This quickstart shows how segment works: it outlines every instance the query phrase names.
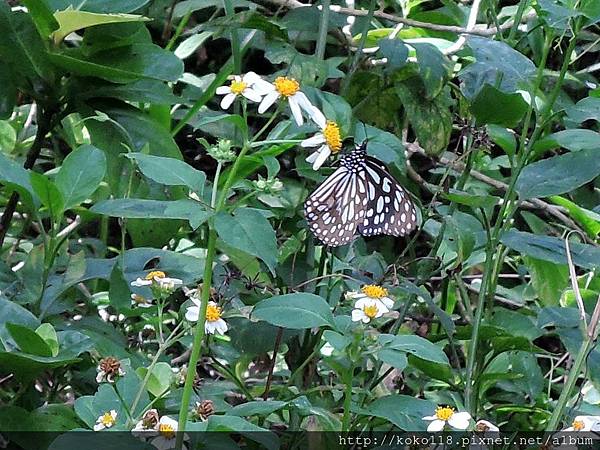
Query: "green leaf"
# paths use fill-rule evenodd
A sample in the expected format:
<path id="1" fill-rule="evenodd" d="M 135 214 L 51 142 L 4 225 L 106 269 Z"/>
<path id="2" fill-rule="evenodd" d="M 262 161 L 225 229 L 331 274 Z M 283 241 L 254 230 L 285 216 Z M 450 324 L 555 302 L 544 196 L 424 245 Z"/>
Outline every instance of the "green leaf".
<path id="1" fill-rule="evenodd" d="M 352 341 L 350 338 L 339 333 L 331 330 L 325 330 L 323 334 L 323 339 L 331 345 L 335 349 L 339 351 L 343 351 L 346 347 L 352 343 Z"/>
<path id="2" fill-rule="evenodd" d="M 425 431 L 427 424 L 421 418 L 434 414 L 436 405 L 432 402 L 404 395 L 389 395 L 375 400 L 364 413 L 364 414 L 382 418 L 387 420 L 399 428 L 406 431 Z"/>
<path id="3" fill-rule="evenodd" d="M 192 229 L 196 229 L 210 217 L 212 213 L 206 210 L 197 202 L 185 199 L 172 201 L 166 201 L 146 199 L 114 199 L 99 202 L 91 208 L 91 211 L 96 213 L 114 217 L 148 219 L 181 219 L 188 220 Z"/>
<path id="4" fill-rule="evenodd" d="M 0 57 L 6 66 L 17 68 L 19 72 L 32 79 L 52 79 L 53 71 L 48 61 L 45 46 L 34 24 L 30 15 L 22 12 L 12 12 L 7 2 L 0 2 L 0 37 Z"/>
<path id="5" fill-rule="evenodd" d="M 408 364 L 406 353 L 394 349 L 386 348 L 382 348 L 377 354 L 377 358 L 381 361 L 393 367 L 399 371 L 403 371 Z"/>
<path id="6" fill-rule="evenodd" d="M 600 147 L 600 133 L 592 130 L 584 129 L 568 129 L 551 134 L 536 142 L 533 148 L 534 153 L 538 155 L 544 152 L 558 148 L 565 148 L 572 151 L 576 151 L 592 149 L 596 149 Z"/>
<path id="7" fill-rule="evenodd" d="M 536 0 L 536 9 L 540 17 L 551 27 L 560 30 L 567 30 L 570 26 L 570 20 L 583 14 L 572 7 L 566 7 L 561 5 L 560 2 L 555 2 L 551 0 Z"/>
<path id="8" fill-rule="evenodd" d="M 31 173 L 0 152 L 0 183 L 4 184 L 9 189 L 13 189 L 19 193 L 21 200 L 25 203 L 32 209 L 37 209 L 37 205 L 39 205 L 39 200 L 31 184 L 29 174 Z"/>
<path id="9" fill-rule="evenodd" d="M 378 41 L 379 52 L 381 53 L 382 57 L 387 58 L 387 62 L 384 67 L 384 71 L 393 71 L 401 68 L 406 65 L 409 52 L 408 48 L 400 39 L 393 39 L 385 38 Z"/>
<path id="10" fill-rule="evenodd" d="M 368 141 L 368 145 L 367 152 L 383 162 L 387 164 L 393 163 L 402 168 L 405 166 L 405 149 L 400 139 L 393 134 L 368 125 L 357 124 L 354 132 L 355 136 L 356 142 Z"/>
<path id="11" fill-rule="evenodd" d="M 54 182 L 44 175 L 36 172 L 30 172 L 30 182 L 35 192 L 42 202 L 48 209 L 51 216 L 56 220 L 60 218 L 64 210 L 65 205 L 63 197 L 60 191 Z"/>
<path id="12" fill-rule="evenodd" d="M 525 167 L 517 180 L 516 189 L 521 199 L 540 198 L 569 192 L 596 178 L 600 173 L 599 148 L 583 150 L 553 157 L 533 163 Z"/>
<path id="13" fill-rule="evenodd" d="M 528 91 L 529 85 L 536 72 L 536 68 L 532 61 L 505 43 L 488 38 L 469 36 L 466 43 L 471 49 L 476 61 L 464 68 L 459 74 L 462 84 L 461 88 L 465 96 L 470 99 L 474 98 L 486 84 L 493 86 L 506 93 L 513 93 L 520 89 Z"/>
<path id="14" fill-rule="evenodd" d="M 118 311 L 131 308 L 131 292 L 129 288 L 129 284 L 125 278 L 122 269 L 118 263 L 114 265 L 114 266 L 110 276 L 109 299 L 112 306 Z"/>
<path id="15" fill-rule="evenodd" d="M 172 186 L 185 186 L 202 197 L 206 180 L 205 173 L 194 168 L 188 164 L 178 159 L 155 156 L 139 153 L 131 153 L 124 155 L 136 161 L 141 172 L 147 177 L 161 184 Z"/>
<path id="16" fill-rule="evenodd" d="M 10 323 L 24 326 L 28 328 L 37 328 L 40 324 L 39 319 L 21 305 L 9 300 L 0 293 L 0 348 L 6 348 L 9 344 L 10 334 L 6 328 L 6 324 L 10 322 Z"/>
<path id="17" fill-rule="evenodd" d="M 450 72 L 450 64 L 448 60 L 434 45 L 427 43 L 410 43 L 411 47 L 415 47 L 419 70 L 419 73 L 425 87 L 426 93 L 426 98 L 430 100 L 434 99 L 441 91 L 445 84 Z"/>
<path id="18" fill-rule="evenodd" d="M 387 348 L 394 350 L 412 354 L 419 358 L 441 364 L 449 365 L 448 359 L 442 349 L 426 339 L 413 335 L 399 335 L 381 334 L 378 339 L 380 344 Z"/>
<path id="19" fill-rule="evenodd" d="M 581 100 L 566 110 L 568 120 L 578 124 L 580 124 L 588 120 L 594 120 L 600 123 L 600 98 L 594 97 L 588 97 Z"/>
<path id="20" fill-rule="evenodd" d="M 177 81 L 183 73 L 183 62 L 170 52 L 154 44 L 134 44 L 129 46 L 99 52 L 87 57 L 78 49 L 72 49 L 66 50 L 62 53 L 52 53 L 48 55 L 52 62 L 62 68 L 78 75 L 97 77 L 110 81 L 120 83 L 125 83 L 144 78 L 166 81 Z"/>
<path id="21" fill-rule="evenodd" d="M 473 101 L 471 106 L 471 110 L 479 125 L 486 124 L 496 124 L 511 128 L 516 126 L 521 120 L 527 110 L 528 106 L 520 93 L 507 94 L 486 83 L 481 89 Z M 494 108 L 489 106 L 494 104 Z"/>
<path id="22" fill-rule="evenodd" d="M 222 212 L 215 217 L 214 224 L 215 228 L 219 236 L 226 244 L 259 258 L 261 258 L 273 273 L 276 264 L 278 251 L 275 233 L 269 221 L 257 210 L 246 208 L 238 208 L 233 216 Z"/>
<path id="23" fill-rule="evenodd" d="M 65 159 L 56 177 L 55 184 L 61 192 L 65 203 L 65 209 L 69 209 L 78 205 L 88 198 L 95 192 L 106 173 L 106 157 L 102 151 L 91 145 L 86 144 L 81 146 L 69 154 Z"/>
<path id="24" fill-rule="evenodd" d="M 0 71 L 0 119 L 9 119 L 11 116 L 17 101 L 17 89 L 11 75 L 10 71 Z"/>
<path id="25" fill-rule="evenodd" d="M 56 331 L 53 326 L 49 323 L 42 323 L 34 332 L 41 337 L 49 347 L 51 351 L 51 356 L 57 356 L 59 352 L 59 348 L 58 337 Z"/>
<path id="26" fill-rule="evenodd" d="M 563 265 L 567 264 L 566 254 L 564 240 L 560 238 L 536 235 L 531 233 L 510 230 L 502 234 L 501 241 L 504 245 L 524 255 L 530 256 L 539 259 L 552 262 Z M 585 269 L 600 269 L 600 249 L 590 245 L 571 242 L 570 247 L 573 263 L 578 266 Z"/>
<path id="27" fill-rule="evenodd" d="M 263 320 L 273 325 L 294 329 L 306 329 L 323 326 L 328 326 L 335 328 L 332 315 L 329 304 L 321 297 L 313 294 L 303 293 L 290 294 L 282 295 L 263 300 L 254 307 L 252 314 L 252 318 L 256 320 Z"/>
<path id="28" fill-rule="evenodd" d="M 531 275 L 531 282 L 537 293 L 539 298 L 544 306 L 549 306 L 558 305 L 563 292 L 569 285 L 569 274 L 567 266 L 554 263 L 526 256 L 525 261 Z"/>
<path id="29" fill-rule="evenodd" d="M 13 126 L 8 121 L 0 120 L 0 150 L 6 153 L 12 152 L 15 146 L 17 138 L 16 132 Z"/>
<path id="30" fill-rule="evenodd" d="M 27 8 L 40 34 L 44 38 L 49 37 L 52 32 L 58 28 L 58 23 L 55 19 L 50 9 L 44 0 L 23 0 L 23 3 Z"/>
<path id="31" fill-rule="evenodd" d="M 279 437 L 274 433 L 251 423 L 240 417 L 227 415 L 211 415 L 208 419 L 205 431 L 212 432 L 234 432 L 260 444 L 260 448 L 265 448 L 268 450 L 278 450 L 280 447 Z M 210 444 L 205 447 L 210 447 Z"/>
<path id="32" fill-rule="evenodd" d="M 147 388 L 150 393 L 156 397 L 160 396 L 169 390 L 173 376 L 173 372 L 169 364 L 165 362 L 158 362 L 154 367 L 148 380 Z M 135 371 L 141 379 L 145 379 L 148 369 L 144 367 L 140 367 Z"/>
<path id="33" fill-rule="evenodd" d="M 486 128 L 489 136 L 492 141 L 505 151 L 506 155 L 512 156 L 514 155 L 517 147 L 516 138 L 514 132 L 506 128 L 491 124 L 486 126 Z"/>
<path id="34" fill-rule="evenodd" d="M 271 400 L 272 401 L 252 401 L 235 406 L 227 412 L 227 415 L 238 416 L 242 417 L 245 416 L 252 416 L 256 415 L 265 416 L 272 414 L 272 413 L 281 409 L 286 406 L 288 402 Z"/>
<path id="35" fill-rule="evenodd" d="M 151 19 L 138 15 L 122 14 L 101 14 L 83 11 L 75 9 L 69 9 L 53 13 L 59 27 L 52 35 L 55 44 L 59 44 L 65 37 L 75 31 L 94 26 L 112 23 L 137 22 L 150 21 Z"/>
<path id="36" fill-rule="evenodd" d="M 54 357 L 46 356 L 41 356 L 27 353 L 15 352 L 0 352 L 0 367 L 10 367 L 10 371 L 22 382 L 26 383 L 36 378 L 43 371 L 66 366 L 80 361 L 80 359 L 67 356 L 58 356 Z"/>
<path id="37" fill-rule="evenodd" d="M 176 56 L 183 60 L 195 53 L 198 48 L 204 44 L 204 42 L 212 36 L 213 32 L 204 31 L 199 33 L 191 35 L 181 42 L 175 50 L 174 52 Z"/>
<path id="38" fill-rule="evenodd" d="M 149 0 L 86 0 L 84 3 L 79 0 L 47 0 L 51 9 L 55 11 L 60 10 L 64 10 L 70 8 L 77 10 L 81 10 L 99 13 L 129 13 L 138 10 L 149 2 Z"/>
<path id="39" fill-rule="evenodd" d="M 458 191 L 454 189 L 450 189 L 450 192 L 441 194 L 443 197 L 452 202 L 475 208 L 485 208 L 494 206 L 499 203 L 500 199 L 497 197 L 490 195 L 475 195 L 464 192 Z"/>
<path id="40" fill-rule="evenodd" d="M 433 100 L 427 100 L 426 95 L 419 81 L 412 78 L 396 85 L 396 91 L 406 111 L 407 116 L 420 144 L 424 148 L 428 155 L 439 155 L 448 145 L 452 128 L 452 118 L 450 108 L 452 101 L 448 87 L 444 88 Z"/>
<path id="41" fill-rule="evenodd" d="M 600 214 L 590 210 L 580 207 L 575 203 L 563 197 L 557 196 L 552 196 L 549 200 L 553 203 L 563 207 L 567 210 L 569 214 L 575 221 L 581 225 L 586 232 L 592 239 L 596 239 L 600 232 Z"/>
<path id="42" fill-rule="evenodd" d="M 42 337 L 28 327 L 11 323 L 6 323 L 6 328 L 22 352 L 34 355 L 48 357 L 52 357 L 52 350 Z"/>
<path id="43" fill-rule="evenodd" d="M 183 103 L 182 99 L 173 94 L 171 88 L 166 84 L 160 80 L 144 79 L 125 84 L 116 84 L 110 83 L 97 79 L 86 79 L 73 80 L 73 89 L 82 99 L 93 98 L 117 98 L 121 100 L 132 102 L 149 103 L 160 105 L 169 105 L 177 103 Z"/>

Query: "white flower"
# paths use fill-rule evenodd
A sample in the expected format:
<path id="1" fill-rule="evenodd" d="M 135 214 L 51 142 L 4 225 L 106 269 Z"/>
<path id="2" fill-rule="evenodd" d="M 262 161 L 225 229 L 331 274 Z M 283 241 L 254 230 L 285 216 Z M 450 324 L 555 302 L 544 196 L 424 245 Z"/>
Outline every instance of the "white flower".
<path id="1" fill-rule="evenodd" d="M 270 83 L 261 79 L 255 72 L 249 72 L 242 76 L 236 75 L 232 77 L 230 86 L 221 86 L 216 89 L 216 94 L 220 95 L 224 95 L 220 105 L 222 109 L 228 109 L 237 97 L 240 95 L 254 102 L 261 102 L 265 94 L 270 91 Z"/>
<path id="2" fill-rule="evenodd" d="M 153 306 L 151 300 L 147 299 L 144 297 L 138 294 L 131 294 L 131 303 L 132 307 L 149 308 Z"/>
<path id="3" fill-rule="evenodd" d="M 272 85 L 269 83 L 267 91 L 258 108 L 258 113 L 262 114 L 277 101 L 281 97 L 287 99 L 293 116 L 296 122 L 300 127 L 304 122 L 302 111 L 303 111 L 316 122 L 315 117 L 323 115 L 308 99 L 304 93 L 300 91 L 300 85 L 295 79 L 281 76 L 276 78 Z"/>
<path id="4" fill-rule="evenodd" d="M 428 432 L 435 432 L 442 431 L 447 424 L 451 427 L 458 430 L 464 430 L 468 428 L 470 423 L 471 417 L 468 412 L 463 412 L 455 413 L 454 408 L 437 406 L 435 413 L 435 415 L 423 417 L 422 420 L 431 421 L 427 429 Z"/>
<path id="5" fill-rule="evenodd" d="M 347 299 L 367 299 L 375 301 L 382 310 L 386 313 L 394 307 L 394 301 L 390 298 L 386 288 L 376 285 L 363 285 L 360 292 L 349 292 L 345 295 Z"/>
<path id="6" fill-rule="evenodd" d="M 209 334 L 213 334 L 217 333 L 223 335 L 228 329 L 227 323 L 221 318 L 222 309 L 214 302 L 210 300 L 207 306 L 205 326 L 205 333 Z M 185 318 L 189 321 L 194 322 L 198 321 L 200 311 L 201 301 L 193 297 L 191 299 L 194 304 L 195 305 L 187 307 Z"/>
<path id="7" fill-rule="evenodd" d="M 600 416 L 576 416 L 571 426 L 566 428 L 562 431 L 568 432 L 573 431 L 600 431 Z"/>
<path id="8" fill-rule="evenodd" d="M 370 299 L 359 299 L 355 304 L 352 313 L 352 321 L 356 322 L 361 321 L 364 323 L 369 323 L 372 319 L 380 317 L 389 310 L 381 308 L 379 304 L 375 301 Z"/>
<path id="9" fill-rule="evenodd" d="M 110 428 L 116 424 L 117 413 L 114 409 L 110 411 L 105 413 L 98 417 L 97 421 L 93 428 L 94 431 L 99 431 L 105 429 Z"/>
<path id="10" fill-rule="evenodd" d="M 153 439 L 151 442 L 152 445 L 159 450 L 165 450 L 174 449 L 175 447 L 177 431 L 178 431 L 178 422 L 173 419 L 167 416 L 162 416 L 159 421 L 157 429 L 159 436 Z M 183 448 L 187 448 L 184 445 Z"/>
<path id="11" fill-rule="evenodd" d="M 318 170 L 332 153 L 336 153 L 340 151 L 342 147 L 342 142 L 340 129 L 337 123 L 333 121 L 327 121 L 320 111 L 315 108 L 315 113 L 312 118 L 319 127 L 321 131 L 317 133 L 313 136 L 301 142 L 301 147 L 320 147 L 305 159 L 312 164 L 313 170 Z"/>
<path id="12" fill-rule="evenodd" d="M 498 432 L 500 431 L 498 427 L 492 423 L 486 420 L 480 420 L 475 424 L 475 430 L 473 431 L 480 432 Z"/>
<path id="13" fill-rule="evenodd" d="M 114 383 L 116 377 L 124 376 L 126 372 L 122 369 L 120 361 L 114 357 L 110 356 L 102 359 L 99 363 L 97 367 L 97 371 L 96 382 L 99 383 L 106 382 L 110 383 Z"/>
<path id="14" fill-rule="evenodd" d="M 142 438 L 147 438 L 156 436 L 158 434 L 159 420 L 159 412 L 155 409 L 150 409 L 143 415 L 142 420 L 138 421 L 136 425 L 132 430 L 132 434 L 137 437 Z"/>
<path id="15" fill-rule="evenodd" d="M 130 284 L 135 287 L 156 286 L 163 291 L 169 292 L 174 290 L 176 286 L 183 285 L 183 280 L 175 278 L 167 277 L 165 273 L 161 271 L 151 271 L 143 278 L 138 278 Z"/>

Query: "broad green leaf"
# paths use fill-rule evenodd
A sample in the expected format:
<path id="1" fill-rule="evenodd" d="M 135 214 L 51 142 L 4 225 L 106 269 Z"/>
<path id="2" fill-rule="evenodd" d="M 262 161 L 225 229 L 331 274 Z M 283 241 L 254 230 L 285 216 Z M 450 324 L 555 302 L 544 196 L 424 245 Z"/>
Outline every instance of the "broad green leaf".
<path id="1" fill-rule="evenodd" d="M 92 207 L 91 211 L 96 213 L 114 217 L 148 219 L 179 219 L 188 220 L 192 228 L 196 229 L 210 217 L 212 213 L 204 209 L 199 203 L 192 200 L 183 200 L 168 201 L 145 199 L 114 199 L 99 202 Z"/>
<path id="2" fill-rule="evenodd" d="M 106 157 L 102 151 L 91 145 L 86 144 L 78 148 L 69 154 L 65 159 L 56 177 L 55 184 L 61 192 L 65 203 L 65 209 L 69 209 L 78 205 L 88 198 L 96 191 L 106 172 Z"/>
<path id="3" fill-rule="evenodd" d="M 227 415 L 238 416 L 242 417 L 245 416 L 250 416 L 259 415 L 266 416 L 281 409 L 287 405 L 288 402 L 271 400 L 272 401 L 252 401 L 238 405 L 227 412 Z"/>
<path id="4" fill-rule="evenodd" d="M 408 364 L 408 359 L 405 353 L 401 351 L 393 349 L 387 348 L 382 348 L 377 354 L 377 358 L 381 361 L 393 367 L 398 371 L 403 371 Z"/>
<path id="5" fill-rule="evenodd" d="M 202 31 L 204 32 L 197 33 L 190 36 L 180 43 L 174 52 L 176 56 L 183 60 L 195 53 L 198 48 L 203 45 L 205 41 L 211 37 L 213 33 L 209 31 Z"/>
<path id="6" fill-rule="evenodd" d="M 496 125 L 490 124 L 485 127 L 491 140 L 506 152 L 506 154 L 512 157 L 515 154 L 517 146 L 515 134 L 513 131 L 503 127 Z"/>
<path id="7" fill-rule="evenodd" d="M 80 359 L 69 356 L 58 356 L 54 357 L 48 356 L 41 356 L 27 353 L 15 352 L 0 352 L 0 367 L 10 367 L 10 371 L 18 377 L 21 382 L 29 382 L 37 377 L 43 371 L 66 366 L 80 361 Z"/>
<path id="8" fill-rule="evenodd" d="M 440 347 L 437 346 L 426 339 L 413 335 L 399 335 L 381 334 L 379 337 L 379 343 L 386 348 L 412 354 L 419 358 L 441 364 L 449 364 L 448 358 Z"/>
<path id="9" fill-rule="evenodd" d="M 51 356 L 57 356 L 59 351 L 58 336 L 53 326 L 49 323 L 42 323 L 34 332 L 41 337 L 45 342 L 51 350 Z"/>
<path id="10" fill-rule="evenodd" d="M 16 84 L 9 71 L 0 71 L 0 119 L 4 120 L 10 118 L 12 114 L 17 101 L 17 91 Z"/>
<path id="11" fill-rule="evenodd" d="M 214 224 L 216 230 L 220 238 L 228 245 L 257 257 L 264 261 L 272 273 L 276 264 L 278 252 L 275 233 L 269 221 L 257 210 L 246 208 L 241 208 L 236 210 L 235 216 L 225 213 L 220 213 L 215 217 Z"/>
<path id="12" fill-rule="evenodd" d="M 79 0 L 47 0 L 50 7 L 53 11 L 71 9 L 87 11 L 97 13 L 130 13 L 135 11 L 148 4 L 150 0 L 86 0 L 84 3 Z"/>
<path id="13" fill-rule="evenodd" d="M 415 48 L 418 63 L 419 73 L 425 87 L 427 100 L 432 100 L 439 95 L 449 75 L 450 69 L 450 62 L 436 47 L 431 44 L 425 43 L 410 43 L 410 45 Z"/>
<path id="14" fill-rule="evenodd" d="M 401 68 L 406 65 L 409 52 L 408 48 L 400 39 L 393 39 L 385 38 L 379 40 L 378 43 L 379 51 L 383 57 L 387 59 L 387 62 L 384 67 L 384 71 L 393 71 Z"/>
<path id="15" fill-rule="evenodd" d="M 516 189 L 521 199 L 540 198 L 569 192 L 596 178 L 600 173 L 600 144 L 598 148 L 578 151 L 552 157 L 541 161 L 535 162 L 525 167 L 517 180 Z"/>
<path id="16" fill-rule="evenodd" d="M 136 161 L 141 172 L 147 177 L 161 184 L 173 186 L 185 186 L 194 192 L 201 196 L 203 192 L 206 179 L 205 173 L 178 159 L 148 155 L 141 153 L 130 153 L 125 156 Z"/>
<path id="17" fill-rule="evenodd" d="M 397 136 L 393 134 L 368 125 L 357 124 L 354 132 L 355 138 L 357 143 L 367 140 L 368 142 L 367 152 L 383 162 L 387 164 L 395 163 L 398 167 L 403 168 L 405 165 L 405 149 L 401 141 Z"/>
<path id="18" fill-rule="evenodd" d="M 169 364 L 165 362 L 158 362 L 154 367 L 148 380 L 147 389 L 153 396 L 158 397 L 165 393 L 170 387 L 173 376 L 173 372 Z M 147 376 L 148 369 L 144 367 L 140 367 L 135 371 L 142 380 Z"/>
<path id="19" fill-rule="evenodd" d="M 21 200 L 33 209 L 36 209 L 40 201 L 36 194 L 30 181 L 30 172 L 12 160 L 7 156 L 0 152 L 0 183 L 4 185 L 9 189 L 13 189 L 19 193 Z"/>
<path id="20" fill-rule="evenodd" d="M 272 297 L 261 301 L 254 308 L 252 314 L 252 319 L 263 320 L 271 324 L 285 328 L 298 329 L 305 329 L 323 326 L 328 326 L 335 328 L 332 315 L 329 304 L 321 297 L 313 294 L 305 293 L 296 293 Z"/>
<path id="21" fill-rule="evenodd" d="M 6 328 L 22 352 L 37 356 L 52 357 L 52 351 L 48 344 L 44 340 L 44 339 L 33 330 L 25 326 L 11 323 L 6 323 Z"/>
<path id="22" fill-rule="evenodd" d="M 110 276 L 109 299 L 112 306 L 118 311 L 131 308 L 131 292 L 129 288 L 129 284 L 125 278 L 119 263 L 114 265 L 114 266 Z"/>
<path id="23" fill-rule="evenodd" d="M 565 148 L 569 150 L 575 151 L 600 148 L 600 133 L 592 130 L 584 129 L 568 129 L 551 134 L 536 142 L 532 150 L 538 155 L 544 152 L 558 148 Z"/>
<path id="24" fill-rule="evenodd" d="M 567 264 L 566 254 L 564 240 L 556 237 L 535 235 L 535 234 L 513 230 L 509 230 L 501 235 L 501 242 L 506 246 L 524 255 L 563 265 Z M 600 268 L 600 249 L 590 245 L 571 242 L 570 247 L 573 263 L 578 266 L 585 269 L 594 269 L 596 270 Z"/>
<path id="25" fill-rule="evenodd" d="M 387 420 L 399 428 L 406 431 L 425 431 L 427 424 L 422 418 L 434 414 L 436 406 L 433 402 L 427 401 L 404 395 L 389 395 L 376 400 L 365 410 L 363 414 L 379 417 Z"/>
<path id="26" fill-rule="evenodd" d="M 521 120 L 527 110 L 528 106 L 520 93 L 505 93 L 486 83 L 476 96 L 471 105 L 471 110 L 479 125 L 486 124 L 493 124 L 502 125 L 510 128 L 516 126 Z"/>
<path id="27" fill-rule="evenodd" d="M 458 74 L 463 83 L 461 88 L 466 97 L 470 99 L 474 98 L 486 84 L 496 87 L 506 93 L 513 93 L 520 89 L 529 91 L 528 87 L 536 72 L 536 68 L 532 61 L 504 42 L 477 36 L 468 36 L 466 45 L 472 50 L 475 62 L 467 66 Z"/>
<path id="28" fill-rule="evenodd" d="M 444 88 L 435 98 L 428 100 L 423 88 L 418 80 L 412 78 L 396 85 L 396 92 L 405 108 L 408 119 L 421 145 L 429 155 L 439 155 L 448 145 L 452 128 L 452 119 L 450 109 L 452 101 L 448 87 Z"/>
<path id="29" fill-rule="evenodd" d="M 36 172 L 30 172 L 30 182 L 35 192 L 49 212 L 52 217 L 56 220 L 61 216 L 65 208 L 64 197 L 54 182 L 44 175 Z"/>
<path id="30" fill-rule="evenodd" d="M 53 53 L 49 55 L 52 62 L 62 68 L 78 75 L 97 77 L 117 83 L 125 83 L 144 78 L 166 81 L 177 81 L 183 73 L 183 62 L 170 52 L 154 44 L 132 44 L 134 45 L 99 52 L 88 57 L 77 49 L 69 49 L 59 53 Z"/>
<path id="31" fill-rule="evenodd" d="M 0 120 L 0 151 L 7 153 L 12 152 L 15 146 L 17 138 L 16 132 L 13 126 L 8 121 Z"/>
<path id="32" fill-rule="evenodd" d="M 323 339 L 331 345 L 335 349 L 339 351 L 343 351 L 346 347 L 352 343 L 352 341 L 350 338 L 339 333 L 331 330 L 326 330 L 323 334 Z"/>
<path id="33" fill-rule="evenodd" d="M 22 12 L 12 12 L 8 3 L 4 1 L 0 3 L 0 39 L 0 56 L 5 66 L 18 68 L 19 72 L 32 80 L 41 79 L 52 79 L 53 71 L 48 61 L 45 46 L 34 24 L 30 15 Z M 15 79 L 19 84 L 23 84 L 23 80 Z"/>
<path id="34" fill-rule="evenodd" d="M 575 203 L 561 196 L 552 196 L 549 200 L 553 203 L 563 207 L 567 210 L 570 216 L 578 223 L 579 223 L 586 232 L 592 239 L 596 239 L 600 232 L 600 214 L 590 210 L 580 207 Z"/>
<path id="35" fill-rule="evenodd" d="M 159 80 L 149 79 L 143 79 L 125 84 L 118 84 L 110 83 L 97 79 L 90 79 L 86 78 L 73 81 L 74 85 L 74 90 L 77 90 L 82 99 L 91 98 L 117 98 L 121 100 L 132 102 L 150 103 L 158 105 L 169 105 L 177 103 L 184 103 L 182 99 L 173 94 L 171 88 L 165 83 Z"/>
<path id="36" fill-rule="evenodd" d="M 569 287 L 569 275 L 567 266 L 554 263 L 526 256 L 525 261 L 531 275 L 531 282 L 537 293 L 543 305 L 548 306 L 557 305 L 565 288 Z"/>
<path id="37" fill-rule="evenodd" d="M 451 189 L 450 188 L 450 192 L 441 194 L 443 197 L 452 202 L 468 206 L 475 208 L 483 208 L 490 207 L 494 206 L 500 202 L 500 198 L 490 195 L 475 195 Z"/>
<path id="38" fill-rule="evenodd" d="M 4 295 L 0 294 L 0 348 L 8 346 L 8 340 L 11 338 L 5 324 L 10 323 L 24 326 L 28 328 L 35 328 L 39 326 L 40 322 L 38 318 L 34 316 L 31 312 L 19 304 L 7 299 Z"/>
<path id="39" fill-rule="evenodd" d="M 581 15 L 581 13 L 572 7 L 566 7 L 562 5 L 560 1 L 558 2 L 551 0 L 536 0 L 536 9 L 539 15 L 549 26 L 558 30 L 565 30 L 569 28 L 571 19 L 572 19 Z"/>
<path id="40" fill-rule="evenodd" d="M 575 123 L 580 124 L 588 120 L 594 120 L 600 124 L 600 98 L 594 97 L 588 97 L 581 100 L 566 110 L 567 115 L 567 119 Z"/>
<path id="41" fill-rule="evenodd" d="M 112 23 L 137 22 L 149 21 L 150 19 L 139 15 L 123 14 L 103 14 L 95 13 L 73 9 L 69 9 L 55 12 L 54 16 L 60 27 L 51 35 L 56 45 L 59 44 L 65 37 L 75 31 L 94 26 Z"/>
<path id="42" fill-rule="evenodd" d="M 53 31 L 57 29 L 59 25 L 52 13 L 52 11 L 48 6 L 46 0 L 23 0 L 22 2 L 26 7 L 42 38 L 48 38 Z"/>

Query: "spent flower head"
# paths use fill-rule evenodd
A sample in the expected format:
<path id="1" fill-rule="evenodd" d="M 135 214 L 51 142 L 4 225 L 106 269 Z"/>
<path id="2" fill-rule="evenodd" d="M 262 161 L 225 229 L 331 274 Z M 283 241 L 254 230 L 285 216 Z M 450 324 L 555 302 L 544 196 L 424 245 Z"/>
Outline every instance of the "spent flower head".
<path id="1" fill-rule="evenodd" d="M 106 382 L 110 383 L 114 383 L 115 379 L 126 374 L 122 367 L 121 363 L 117 358 L 110 356 L 101 359 L 97 367 L 97 372 L 96 381 L 99 383 Z"/>

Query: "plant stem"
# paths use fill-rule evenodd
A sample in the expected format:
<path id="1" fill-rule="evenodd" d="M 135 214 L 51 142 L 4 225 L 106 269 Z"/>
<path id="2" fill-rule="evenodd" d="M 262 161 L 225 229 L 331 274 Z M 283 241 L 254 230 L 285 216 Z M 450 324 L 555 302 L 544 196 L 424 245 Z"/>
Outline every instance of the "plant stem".
<path id="1" fill-rule="evenodd" d="M 328 30 L 328 26 L 330 11 L 330 0 L 322 0 L 322 7 L 321 18 L 319 27 L 319 31 L 317 43 L 315 51 L 315 56 L 320 60 L 324 59 L 327 38 Z"/>
<path id="2" fill-rule="evenodd" d="M 182 396 L 178 422 L 178 430 L 176 444 L 176 449 L 181 450 L 183 442 L 183 436 L 188 416 L 188 411 L 196 373 L 196 369 L 199 359 L 203 340 L 205 332 L 206 312 L 210 295 L 210 290 L 212 278 L 212 265 L 216 252 L 216 244 L 217 236 L 216 231 L 211 229 L 209 233 L 203 278 L 203 283 L 201 293 L 201 302 L 198 320 L 194 330 L 194 337 Z"/>
<path id="3" fill-rule="evenodd" d="M 574 387 L 591 348 L 593 341 L 587 333 L 586 333 L 578 354 L 569 372 L 567 381 L 563 387 L 556 407 L 554 410 L 546 428 L 546 431 L 552 431 L 556 430 L 560 419 L 571 395 L 571 393 Z"/>
<path id="4" fill-rule="evenodd" d="M 242 53 L 240 47 L 240 43 L 239 36 L 237 28 L 232 28 L 230 32 L 231 34 L 231 43 L 233 63 L 233 69 L 235 74 L 241 74 L 242 58 Z M 232 1 L 233 0 L 223 0 L 225 12 L 227 16 L 232 17 L 235 13 L 234 7 Z"/>
<path id="5" fill-rule="evenodd" d="M 346 373 L 344 401 L 343 408 L 343 414 L 341 428 L 341 432 L 349 431 L 350 419 L 350 413 L 352 397 L 352 387 L 354 367 L 354 362 L 351 362 L 350 367 Z"/>

